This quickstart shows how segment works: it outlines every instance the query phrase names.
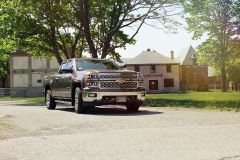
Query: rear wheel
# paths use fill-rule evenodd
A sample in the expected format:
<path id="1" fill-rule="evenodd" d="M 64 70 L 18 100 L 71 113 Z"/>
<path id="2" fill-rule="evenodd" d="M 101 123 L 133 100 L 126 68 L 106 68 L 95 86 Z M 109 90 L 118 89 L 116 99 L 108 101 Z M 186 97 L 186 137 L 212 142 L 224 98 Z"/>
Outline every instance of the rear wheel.
<path id="1" fill-rule="evenodd" d="M 46 95 L 46 103 L 47 109 L 52 110 L 56 108 L 56 103 L 54 98 L 52 97 L 51 92 L 50 90 L 47 90 Z"/>
<path id="2" fill-rule="evenodd" d="M 126 105 L 127 111 L 130 112 L 137 112 L 139 109 L 140 105 L 135 103 L 128 102 Z"/>
<path id="3" fill-rule="evenodd" d="M 86 104 L 85 106 L 83 101 L 81 92 L 79 88 L 76 88 L 75 91 L 75 106 L 74 104 L 75 108 L 75 112 L 78 113 L 85 113 L 87 110 Z"/>

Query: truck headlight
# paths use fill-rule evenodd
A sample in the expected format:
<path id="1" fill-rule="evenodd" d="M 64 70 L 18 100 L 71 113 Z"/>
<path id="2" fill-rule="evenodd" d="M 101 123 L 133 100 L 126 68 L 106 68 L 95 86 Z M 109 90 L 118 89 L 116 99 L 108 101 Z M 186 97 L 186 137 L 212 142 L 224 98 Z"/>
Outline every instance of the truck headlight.
<path id="1" fill-rule="evenodd" d="M 99 82 L 99 78 L 98 74 L 88 74 L 90 75 L 86 75 L 85 78 L 85 86 L 92 87 L 98 87 Z"/>
<path id="2" fill-rule="evenodd" d="M 138 82 L 138 86 L 140 87 L 144 87 L 144 77 L 142 73 L 138 72 L 137 76 Z"/>
<path id="3" fill-rule="evenodd" d="M 141 79 L 143 82 L 144 78 L 144 77 L 142 73 L 138 72 L 137 74 L 137 78 L 140 82 Z"/>

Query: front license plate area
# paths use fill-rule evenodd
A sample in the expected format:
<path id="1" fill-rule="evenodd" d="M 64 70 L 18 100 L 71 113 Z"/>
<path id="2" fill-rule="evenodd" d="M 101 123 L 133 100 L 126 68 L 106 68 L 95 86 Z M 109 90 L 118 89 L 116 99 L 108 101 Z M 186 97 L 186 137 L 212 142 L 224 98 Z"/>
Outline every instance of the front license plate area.
<path id="1" fill-rule="evenodd" d="M 126 102 L 126 97 L 116 97 L 116 102 Z"/>

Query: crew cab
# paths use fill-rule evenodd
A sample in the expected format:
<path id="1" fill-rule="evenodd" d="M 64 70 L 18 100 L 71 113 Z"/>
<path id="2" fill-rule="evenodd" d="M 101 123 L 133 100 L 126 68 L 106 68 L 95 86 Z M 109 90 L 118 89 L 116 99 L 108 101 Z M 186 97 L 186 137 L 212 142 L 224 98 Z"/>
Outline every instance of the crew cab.
<path id="1" fill-rule="evenodd" d="M 74 58 L 66 61 L 62 63 L 58 71 L 58 73 L 50 75 L 44 77 L 44 91 L 45 95 L 46 105 L 48 109 L 56 109 L 56 103 L 59 101 L 71 102 L 71 105 L 74 106 L 76 113 L 84 113 L 90 108 L 95 106 L 106 105 L 125 105 L 127 110 L 131 112 L 137 112 L 140 106 L 142 105 L 145 98 L 145 91 L 144 86 L 143 75 L 139 72 L 132 71 L 125 69 L 120 69 L 118 65 L 112 61 L 107 60 L 95 59 L 80 59 Z"/>

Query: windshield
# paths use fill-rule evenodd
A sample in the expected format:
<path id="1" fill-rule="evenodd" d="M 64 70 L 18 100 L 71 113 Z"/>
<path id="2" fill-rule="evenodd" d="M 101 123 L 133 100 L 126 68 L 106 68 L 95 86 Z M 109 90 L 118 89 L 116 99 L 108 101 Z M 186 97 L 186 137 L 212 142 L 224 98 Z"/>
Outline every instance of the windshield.
<path id="1" fill-rule="evenodd" d="M 110 70 L 108 69 L 113 70 L 117 70 L 120 68 L 114 63 L 109 61 L 95 60 L 77 60 L 76 62 L 77 70 L 80 71 L 78 70 L 94 69 L 107 70 L 105 69 Z"/>

